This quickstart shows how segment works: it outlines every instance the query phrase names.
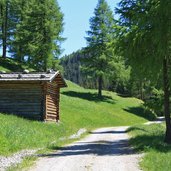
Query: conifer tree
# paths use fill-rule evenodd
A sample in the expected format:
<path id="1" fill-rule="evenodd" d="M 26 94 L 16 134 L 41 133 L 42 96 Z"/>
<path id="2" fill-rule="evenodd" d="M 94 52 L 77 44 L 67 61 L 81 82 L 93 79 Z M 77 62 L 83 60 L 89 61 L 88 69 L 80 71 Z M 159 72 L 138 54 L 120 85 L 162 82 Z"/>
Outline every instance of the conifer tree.
<path id="1" fill-rule="evenodd" d="M 170 83 L 170 79 L 171 45 L 171 21 L 167 19 L 171 16 L 171 5 L 170 0 L 122 0 L 119 5 L 121 6 L 117 10 L 121 16 L 120 21 L 120 26 L 119 41 L 120 39 L 119 47 L 122 47 L 122 50 L 132 66 L 137 73 L 142 74 L 146 77 L 150 78 L 151 81 L 157 81 L 161 78 L 163 79 L 163 83 L 162 88 L 164 92 L 164 110 L 166 121 L 166 129 L 165 142 L 170 143 L 171 145 L 171 129 L 170 106 Z"/>
<path id="2" fill-rule="evenodd" d="M 109 70 L 109 64 L 112 59 L 111 58 L 111 57 L 106 54 L 107 48 L 108 50 L 108 46 L 107 44 L 111 41 L 112 41 L 114 30 L 114 17 L 112 12 L 110 8 L 105 0 L 99 0 L 94 12 L 94 16 L 90 19 L 90 29 L 91 30 L 87 31 L 88 37 L 86 37 L 87 42 L 88 46 L 86 52 L 87 50 L 87 53 L 91 54 L 90 57 L 85 60 L 85 65 L 84 70 L 88 73 L 93 74 L 95 78 L 99 79 L 98 80 L 98 95 L 102 97 L 102 88 L 103 78 L 105 75 Z"/>
<path id="3" fill-rule="evenodd" d="M 9 52 L 11 52 L 13 57 L 19 61 L 22 62 L 24 62 L 24 57 L 29 55 L 27 51 L 27 45 L 26 45 L 29 40 L 27 39 L 26 39 L 25 28 L 29 28 L 28 24 L 27 26 L 26 24 L 24 29 L 24 27 L 23 27 L 25 20 L 28 16 L 27 17 L 28 4 L 33 1 L 18 0 L 14 0 L 10 2 L 12 3 L 11 7 L 11 16 L 10 16 L 12 20 L 13 25 L 15 25 L 14 29 L 13 30 L 13 38 L 10 45 Z"/>
<path id="4" fill-rule="evenodd" d="M 11 3 L 10 5 L 10 0 L 1 0 L 0 3 L 0 41 L 1 39 L 0 44 L 1 49 L 2 47 L 2 57 L 6 59 L 7 49 L 9 45 L 10 33 L 9 34 L 10 30 L 10 22 L 9 13 L 10 7 Z"/>
<path id="5" fill-rule="evenodd" d="M 32 0 L 25 2 L 24 7 L 20 0 L 19 8 L 18 12 L 19 12 L 19 22 L 17 26 L 11 50 L 16 58 L 23 60 L 24 57 L 27 57 L 29 62 L 33 64 L 37 69 L 45 71 L 53 66 L 53 60 L 57 57 L 60 52 L 60 41 L 63 40 L 60 35 L 63 30 L 63 15 L 60 11 L 58 4 L 55 0 Z"/>
<path id="6" fill-rule="evenodd" d="M 56 0 L 31 0 L 27 1 L 23 0 L 1 0 L 0 3 L 0 46 L 3 52 L 2 57 L 6 57 L 7 50 L 9 50 L 14 58 L 20 61 L 27 61 L 35 66 L 39 70 L 46 70 L 49 68 L 56 67 L 58 62 L 58 57 L 60 53 L 60 43 L 64 40 L 61 36 L 61 32 L 63 31 L 63 15 L 60 10 L 60 8 Z"/>

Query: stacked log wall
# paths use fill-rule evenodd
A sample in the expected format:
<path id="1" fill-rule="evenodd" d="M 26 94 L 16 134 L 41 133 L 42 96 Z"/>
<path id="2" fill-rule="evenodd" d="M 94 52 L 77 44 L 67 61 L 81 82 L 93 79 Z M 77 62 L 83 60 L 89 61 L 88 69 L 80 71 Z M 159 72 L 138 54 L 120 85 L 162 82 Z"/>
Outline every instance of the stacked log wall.
<path id="1" fill-rule="evenodd" d="M 0 112 L 14 114 L 20 115 L 27 118 L 27 117 L 40 120 L 41 118 L 42 120 L 42 103 L 43 97 L 41 84 L 15 84 L 1 83 L 0 86 Z"/>

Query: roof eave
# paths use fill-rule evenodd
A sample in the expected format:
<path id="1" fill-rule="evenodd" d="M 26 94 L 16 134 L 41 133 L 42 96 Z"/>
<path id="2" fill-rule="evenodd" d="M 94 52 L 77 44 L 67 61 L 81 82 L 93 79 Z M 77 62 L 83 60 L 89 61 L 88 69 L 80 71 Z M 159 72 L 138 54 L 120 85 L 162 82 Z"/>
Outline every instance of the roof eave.
<path id="1" fill-rule="evenodd" d="M 52 82 L 56 77 L 56 76 L 60 75 L 60 77 L 63 83 L 63 85 L 60 85 L 60 88 L 68 87 L 65 81 L 61 75 L 59 71 L 58 71 L 50 78 L 50 82 Z"/>

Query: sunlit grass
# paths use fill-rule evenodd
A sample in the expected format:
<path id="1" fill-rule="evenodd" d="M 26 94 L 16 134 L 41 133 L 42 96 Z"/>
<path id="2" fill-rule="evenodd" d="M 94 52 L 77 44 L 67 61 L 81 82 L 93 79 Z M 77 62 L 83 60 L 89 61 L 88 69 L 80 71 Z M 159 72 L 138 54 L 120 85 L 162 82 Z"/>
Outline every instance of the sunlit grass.
<path id="1" fill-rule="evenodd" d="M 143 159 L 140 164 L 143 170 L 146 171 L 167 171 L 171 170 L 171 145 L 167 145 L 167 144 L 162 141 L 164 141 L 165 127 L 163 124 L 154 124 L 149 126 L 145 125 L 141 126 L 136 126 L 129 129 L 128 131 L 131 135 L 132 137 L 130 141 L 130 144 L 134 146 L 137 151 L 141 152 L 145 152 L 145 157 L 144 155 Z"/>
<path id="2" fill-rule="evenodd" d="M 80 87 L 70 82 L 67 82 L 69 88 L 66 88 L 61 91 L 60 112 L 60 121 L 58 124 L 54 123 L 47 123 L 27 120 L 11 115 L 0 114 L 0 155 L 7 155 L 23 149 L 42 148 L 49 148 L 49 149 L 58 147 L 68 142 L 67 140 L 63 141 L 58 140 L 61 137 L 67 137 L 77 132 L 81 128 L 85 128 L 89 131 L 96 128 L 112 126 L 129 125 L 146 122 L 150 115 L 144 112 L 141 106 L 143 101 L 133 98 L 125 98 L 118 96 L 114 93 L 106 91 L 104 91 L 104 98 L 98 100 L 95 90 L 88 90 Z"/>
<path id="3" fill-rule="evenodd" d="M 1 57 L 0 60 L 0 72 L 4 71 L 7 72 L 21 72 L 25 69 L 29 69 L 29 71 L 35 71 L 33 68 L 28 65 L 28 63 L 23 63 L 19 62 L 14 59 L 10 58 L 5 58 L 5 59 Z"/>

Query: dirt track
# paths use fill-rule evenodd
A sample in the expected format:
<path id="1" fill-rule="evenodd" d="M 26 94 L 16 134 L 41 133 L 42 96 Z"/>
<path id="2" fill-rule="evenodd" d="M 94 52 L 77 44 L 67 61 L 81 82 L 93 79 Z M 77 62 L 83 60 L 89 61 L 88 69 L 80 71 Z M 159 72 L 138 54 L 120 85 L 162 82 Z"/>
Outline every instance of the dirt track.
<path id="1" fill-rule="evenodd" d="M 138 162 L 142 155 L 134 153 L 128 144 L 128 136 L 125 131 L 128 127 L 114 127 L 112 128 L 103 128 L 96 130 L 92 132 L 85 138 L 79 141 L 61 149 L 53 153 L 40 157 L 36 164 L 30 171 L 136 171 L 140 170 L 138 166 Z"/>

